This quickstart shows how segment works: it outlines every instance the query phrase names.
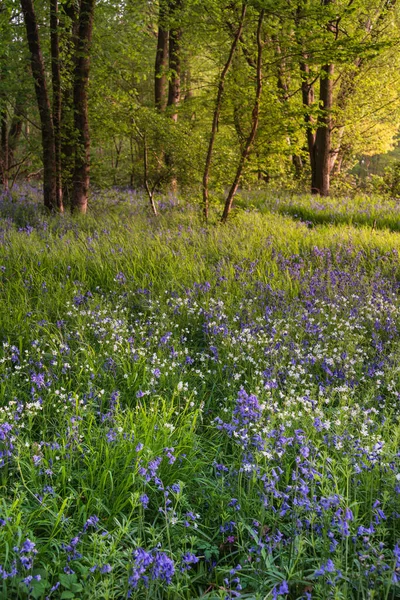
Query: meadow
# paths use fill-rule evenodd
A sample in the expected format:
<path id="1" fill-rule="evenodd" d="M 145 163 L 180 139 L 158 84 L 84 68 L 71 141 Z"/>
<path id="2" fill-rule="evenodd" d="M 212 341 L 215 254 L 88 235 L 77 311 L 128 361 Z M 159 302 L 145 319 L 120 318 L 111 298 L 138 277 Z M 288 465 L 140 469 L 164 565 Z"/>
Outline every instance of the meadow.
<path id="1" fill-rule="evenodd" d="M 141 194 L 115 191 L 95 197 L 87 218 L 49 217 L 39 210 L 36 191 L 26 188 L 0 199 L 0 599 L 184 599 L 391 600 L 400 598 L 400 238 L 397 205 L 378 198 L 319 202 L 309 197 L 281 198 L 258 194 L 251 209 L 237 209 L 227 226 L 203 225 L 198 208 L 168 197 L 159 202 L 160 217 L 151 216 Z"/>

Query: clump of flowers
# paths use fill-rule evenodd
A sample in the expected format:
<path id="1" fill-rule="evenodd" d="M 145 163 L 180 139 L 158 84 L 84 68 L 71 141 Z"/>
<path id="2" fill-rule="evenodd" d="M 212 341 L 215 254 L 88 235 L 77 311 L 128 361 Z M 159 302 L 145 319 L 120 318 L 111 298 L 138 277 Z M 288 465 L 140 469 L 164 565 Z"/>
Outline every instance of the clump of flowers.
<path id="1" fill-rule="evenodd" d="M 129 586 L 128 597 L 131 597 L 134 590 L 142 583 L 147 588 L 151 581 L 157 581 L 158 584 L 170 585 L 175 572 L 175 563 L 166 553 L 158 550 L 153 550 L 149 552 L 139 547 L 133 553 L 133 562 L 128 582 Z"/>

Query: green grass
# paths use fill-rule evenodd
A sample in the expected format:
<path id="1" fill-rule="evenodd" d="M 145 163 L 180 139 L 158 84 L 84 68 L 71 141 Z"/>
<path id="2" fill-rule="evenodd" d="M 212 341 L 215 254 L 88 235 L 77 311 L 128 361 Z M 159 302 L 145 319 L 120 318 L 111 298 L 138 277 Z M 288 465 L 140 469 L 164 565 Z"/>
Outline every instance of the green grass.
<path id="1" fill-rule="evenodd" d="M 394 599 L 400 597 L 397 581 L 400 501 L 399 426 L 400 237 L 395 208 L 372 199 L 366 216 L 366 199 L 358 199 L 347 214 L 349 205 L 332 199 L 323 211 L 316 211 L 314 198 L 278 199 L 255 197 L 251 211 L 237 210 L 227 226 L 203 225 L 196 207 L 167 204 L 158 220 L 147 214 L 139 199 L 115 192 L 99 200 L 87 219 L 46 218 L 32 200 L 1 205 L 0 262 L 0 418 L 0 564 L 5 574 L 0 584 L 0 598 L 74 598 L 78 599 L 163 598 L 307 598 Z M 312 228 L 286 213 L 300 209 Z M 147 552 L 148 567 L 139 562 L 138 547 Z M 27 537 L 36 545 L 30 552 L 20 551 Z M 197 558 L 185 566 L 188 552 Z"/>

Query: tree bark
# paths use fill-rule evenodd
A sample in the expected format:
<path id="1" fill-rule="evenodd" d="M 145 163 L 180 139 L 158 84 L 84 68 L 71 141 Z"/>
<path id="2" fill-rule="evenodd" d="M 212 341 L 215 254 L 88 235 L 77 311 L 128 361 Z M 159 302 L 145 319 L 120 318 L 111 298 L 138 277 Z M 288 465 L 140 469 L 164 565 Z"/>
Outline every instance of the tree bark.
<path id="1" fill-rule="evenodd" d="M 168 55 L 169 33 L 166 20 L 167 20 L 168 6 L 166 0 L 160 0 L 159 11 L 158 24 L 157 47 L 155 65 L 155 105 L 161 112 L 165 110 L 167 103 L 167 81 Z"/>
<path id="2" fill-rule="evenodd" d="M 8 129 L 7 108 L 5 102 L 0 113 L 0 118 L 1 124 L 0 129 L 1 147 L 0 164 L 1 170 L 0 168 L 1 182 L 4 190 L 8 191 L 8 183 L 9 167 L 8 158 L 9 154 L 8 145 Z"/>
<path id="3" fill-rule="evenodd" d="M 174 121 L 178 121 L 178 115 L 177 108 L 180 102 L 181 94 L 181 44 L 182 32 L 180 24 L 175 23 L 169 32 L 169 63 L 170 75 L 167 106 L 171 108 L 171 117 Z M 170 0 L 170 15 L 173 20 L 177 20 L 177 13 L 181 7 L 181 0 Z"/>
<path id="4" fill-rule="evenodd" d="M 221 219 L 221 224 L 226 222 L 232 207 L 233 200 L 238 188 L 241 179 L 244 166 L 250 154 L 256 135 L 258 127 L 260 102 L 262 90 L 262 56 L 263 44 L 261 36 L 262 27 L 264 16 L 264 10 L 262 10 L 259 17 L 257 31 L 257 77 L 256 92 L 253 110 L 252 113 L 252 126 L 244 147 L 242 151 L 241 156 L 234 180 L 228 194 Z"/>
<path id="5" fill-rule="evenodd" d="M 148 153 L 146 135 L 143 138 L 143 154 L 144 176 L 144 185 L 149 198 L 150 205 L 152 212 L 154 216 L 158 216 L 157 208 L 154 199 L 154 194 L 155 188 L 151 189 L 148 180 Z"/>
<path id="6" fill-rule="evenodd" d="M 191 69 L 189 65 L 186 65 L 183 78 L 184 100 L 185 103 L 190 101 L 193 97 L 192 80 L 192 76 Z"/>
<path id="7" fill-rule="evenodd" d="M 10 127 L 8 134 L 8 168 L 9 170 L 13 168 L 14 156 L 22 130 L 23 122 L 24 102 L 21 102 L 20 98 L 18 98 L 15 105 L 14 112 Z"/>
<path id="8" fill-rule="evenodd" d="M 235 52 L 242 34 L 244 21 L 246 15 L 247 5 L 245 1 L 242 5 L 241 15 L 238 27 L 233 39 L 228 57 L 219 79 L 218 89 L 214 112 L 212 125 L 203 176 L 203 214 L 205 219 L 207 220 L 209 215 L 209 176 L 211 165 L 213 151 L 218 125 L 221 108 L 226 76 L 232 63 Z"/>
<path id="9" fill-rule="evenodd" d="M 314 154 L 314 165 L 315 173 L 313 179 L 314 186 L 311 190 L 313 194 L 319 194 L 322 196 L 328 196 L 330 188 L 331 156 L 331 132 L 332 128 L 331 115 L 333 100 L 333 82 L 334 64 L 324 65 L 322 72 L 322 77 L 320 81 L 320 107 L 323 111 L 317 121 L 318 125 L 315 139 Z"/>
<path id="10" fill-rule="evenodd" d="M 75 148 L 73 182 L 72 211 L 86 214 L 90 176 L 90 137 L 88 117 L 88 92 L 90 61 L 90 53 L 93 25 L 95 0 L 81 0 L 79 20 L 78 38 L 76 48 L 76 60 L 74 74 L 73 98 L 74 104 L 74 123 L 76 142 Z"/>
<path id="11" fill-rule="evenodd" d="M 57 197 L 57 204 L 61 213 L 63 210 L 62 189 L 61 152 L 61 103 L 62 99 L 61 86 L 60 52 L 59 47 L 59 29 L 58 6 L 58 0 L 50 0 L 50 25 L 51 55 L 52 86 L 53 90 L 53 97 L 52 114 L 54 131 L 55 145 L 56 177 L 57 187 L 56 191 Z"/>
<path id="12" fill-rule="evenodd" d="M 53 124 L 50 104 L 45 75 L 44 63 L 40 45 L 40 40 L 37 22 L 33 4 L 33 0 L 21 0 L 21 5 L 27 34 L 28 44 L 30 52 L 32 73 L 34 80 L 35 90 L 40 118 L 42 134 L 43 162 L 43 174 L 44 204 L 50 211 L 59 210 L 57 198 L 57 174 L 55 154 L 55 141 Z"/>
<path id="13" fill-rule="evenodd" d="M 182 31 L 180 23 L 180 13 L 182 6 L 182 0 L 169 0 L 169 4 L 168 13 L 171 26 L 169 32 L 169 81 L 167 109 L 173 121 L 178 122 L 178 108 L 181 98 L 181 45 Z M 178 185 L 173 162 L 173 158 L 170 153 L 166 153 L 165 158 L 165 162 L 171 174 L 170 187 L 172 193 L 176 195 Z"/>
<path id="14" fill-rule="evenodd" d="M 73 90 L 73 78 L 75 49 L 77 44 L 79 21 L 79 17 L 78 8 L 73 0 L 70 0 L 62 5 L 61 18 L 61 27 L 63 39 L 64 54 L 64 58 L 61 64 L 61 76 L 63 81 L 61 105 L 61 159 L 62 181 L 62 193 L 64 204 L 68 203 L 71 207 L 73 188 L 73 179 L 75 144 L 74 123 Z"/>
<path id="15" fill-rule="evenodd" d="M 304 54 L 303 59 L 300 63 L 300 69 L 302 81 L 301 85 L 302 91 L 302 103 L 305 108 L 304 119 L 306 127 L 307 145 L 310 160 L 311 174 L 312 181 L 311 182 L 311 190 L 316 189 L 315 175 L 316 171 L 315 162 L 315 143 L 316 135 L 313 129 L 314 125 L 314 120 L 310 113 L 311 108 L 315 100 L 314 88 L 312 84 L 309 80 L 310 74 L 309 66 L 307 62 L 308 57 Z"/>

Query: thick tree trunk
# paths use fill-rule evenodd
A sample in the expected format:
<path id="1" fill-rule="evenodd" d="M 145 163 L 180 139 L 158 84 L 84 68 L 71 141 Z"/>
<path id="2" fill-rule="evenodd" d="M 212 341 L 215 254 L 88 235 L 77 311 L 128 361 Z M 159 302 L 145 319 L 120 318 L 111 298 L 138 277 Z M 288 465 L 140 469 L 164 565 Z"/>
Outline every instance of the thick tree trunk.
<path id="1" fill-rule="evenodd" d="M 167 80 L 168 58 L 168 53 L 169 33 L 167 23 L 168 5 L 166 0 L 160 0 L 159 10 L 158 25 L 157 47 L 155 65 L 155 106 L 161 111 L 165 110 L 167 103 Z"/>
<path id="2" fill-rule="evenodd" d="M 57 210 L 60 208 L 57 200 L 57 176 L 54 131 L 51 110 L 46 81 L 44 63 L 40 45 L 39 32 L 33 4 L 33 0 L 21 0 L 21 4 L 27 35 L 28 42 L 31 58 L 31 65 L 42 130 L 44 203 L 49 210 Z"/>
<path id="3" fill-rule="evenodd" d="M 74 161 L 73 192 L 71 208 L 73 212 L 86 214 L 90 176 L 90 137 L 88 117 L 88 91 L 90 60 L 90 49 L 92 36 L 95 0 L 82 0 L 80 8 L 78 38 L 76 48 L 76 59 L 74 77 L 73 99 L 74 103 L 74 124 L 76 141 Z"/>
<path id="4" fill-rule="evenodd" d="M 241 179 L 244 166 L 250 154 L 256 135 L 258 127 L 260 102 L 262 90 L 262 56 L 263 44 L 261 34 L 262 27 L 264 16 L 264 11 L 262 10 L 259 17 L 257 31 L 257 78 L 256 93 L 252 115 L 252 127 L 242 151 L 241 156 L 234 180 L 228 194 L 221 219 L 222 224 L 226 222 L 232 207 L 233 200 L 238 188 Z"/>
<path id="5" fill-rule="evenodd" d="M 315 171 L 313 179 L 313 184 L 312 193 L 328 197 L 330 188 L 331 156 L 331 131 L 332 127 L 331 120 L 331 113 L 333 101 L 333 79 L 334 65 L 330 64 L 323 67 L 320 83 L 320 107 L 323 111 L 322 115 L 318 118 L 318 126 L 316 134 L 314 150 L 314 167 Z"/>
<path id="6" fill-rule="evenodd" d="M 203 214 L 205 219 L 207 220 L 209 215 L 209 176 L 211 165 L 213 151 L 218 125 L 221 108 L 226 76 L 232 63 L 233 58 L 239 41 L 242 34 L 244 21 L 245 20 L 247 6 L 245 1 L 242 6 L 242 10 L 238 28 L 233 39 L 228 57 L 219 79 L 218 89 L 214 112 L 212 125 L 205 165 L 203 176 Z"/>
<path id="7" fill-rule="evenodd" d="M 62 99 L 61 86 L 60 54 L 59 47 L 59 30 L 58 7 L 58 0 L 50 0 L 50 23 L 51 55 L 52 84 L 53 92 L 53 101 L 52 112 L 55 142 L 56 179 L 57 183 L 57 203 L 61 212 L 63 211 L 62 190 L 61 151 L 61 103 Z"/>

